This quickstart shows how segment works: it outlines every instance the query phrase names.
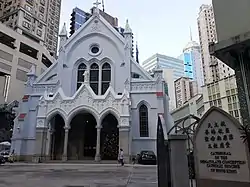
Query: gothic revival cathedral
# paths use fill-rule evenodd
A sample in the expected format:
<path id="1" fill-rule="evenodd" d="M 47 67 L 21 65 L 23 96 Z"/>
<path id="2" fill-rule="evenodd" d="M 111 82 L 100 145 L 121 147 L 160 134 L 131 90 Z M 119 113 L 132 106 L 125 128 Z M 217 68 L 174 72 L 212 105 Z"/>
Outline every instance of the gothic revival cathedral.
<path id="1" fill-rule="evenodd" d="M 160 70 L 154 70 L 154 78 L 146 72 L 136 63 L 131 54 L 132 48 L 132 31 L 127 20 L 124 37 L 108 23 L 99 13 L 99 9 L 95 8 L 92 17 L 76 32 L 68 40 L 65 24 L 60 34 L 60 47 L 58 60 L 46 71 L 40 76 L 36 78 L 34 66 L 28 74 L 28 81 L 26 87 L 26 92 L 20 104 L 18 116 L 15 120 L 12 142 L 12 149 L 20 160 L 32 160 L 36 162 L 40 160 L 75 160 L 92 159 L 97 161 L 117 159 L 119 147 L 124 150 L 125 161 L 127 161 L 142 150 L 153 150 L 156 154 L 156 135 L 158 114 L 164 115 L 165 119 L 169 119 L 168 100 L 164 92 L 162 74 Z"/>

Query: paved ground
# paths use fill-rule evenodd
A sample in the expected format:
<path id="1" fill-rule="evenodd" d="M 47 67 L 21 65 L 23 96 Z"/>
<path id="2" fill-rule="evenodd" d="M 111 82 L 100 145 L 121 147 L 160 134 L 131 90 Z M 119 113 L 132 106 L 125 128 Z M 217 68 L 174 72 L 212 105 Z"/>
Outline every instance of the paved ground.
<path id="1" fill-rule="evenodd" d="M 0 187 L 157 187 L 157 181 L 156 166 L 142 166 L 134 165 L 136 166 L 129 165 L 122 167 L 118 166 L 114 164 L 21 164 L 15 163 L 17 164 L 8 164 L 0 167 Z"/>

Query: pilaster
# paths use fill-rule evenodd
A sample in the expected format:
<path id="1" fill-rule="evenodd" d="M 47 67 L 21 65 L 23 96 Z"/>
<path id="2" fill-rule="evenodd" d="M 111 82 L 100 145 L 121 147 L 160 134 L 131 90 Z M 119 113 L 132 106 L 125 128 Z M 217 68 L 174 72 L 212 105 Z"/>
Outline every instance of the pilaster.
<path id="1" fill-rule="evenodd" d="M 130 139 L 130 127 L 128 126 L 120 126 L 119 129 L 119 149 L 123 149 L 124 155 L 124 159 L 125 163 L 129 163 L 130 161 L 130 142 L 131 144 Z"/>
<path id="2" fill-rule="evenodd" d="M 47 128 L 45 127 L 37 127 L 36 130 L 36 137 L 35 150 L 35 154 L 33 156 L 32 161 L 38 163 L 44 161 L 46 158 L 46 152 L 45 154 L 46 150 L 46 146 L 47 132 Z"/>

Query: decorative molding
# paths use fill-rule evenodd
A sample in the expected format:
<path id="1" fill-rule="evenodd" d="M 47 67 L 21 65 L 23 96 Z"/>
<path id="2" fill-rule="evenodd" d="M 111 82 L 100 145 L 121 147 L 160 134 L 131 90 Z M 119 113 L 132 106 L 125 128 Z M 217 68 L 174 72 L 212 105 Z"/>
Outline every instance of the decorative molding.
<path id="1" fill-rule="evenodd" d="M 45 120 L 43 119 L 38 119 L 37 122 L 36 128 L 44 128 L 45 126 Z"/>
<path id="2" fill-rule="evenodd" d="M 156 92 L 156 83 L 154 82 L 132 82 L 131 86 L 132 90 L 133 93 L 133 91 L 140 92 Z"/>
<path id="3" fill-rule="evenodd" d="M 97 119 L 100 119 L 109 111 L 116 113 L 116 117 L 129 116 L 129 106 L 130 100 L 125 93 L 122 95 L 116 95 L 112 87 L 108 89 L 105 95 L 99 96 L 95 95 L 92 90 L 88 85 L 83 85 L 79 89 L 74 96 L 70 97 L 70 98 L 65 96 L 61 88 L 58 90 L 52 98 L 45 96 L 40 98 L 39 104 L 39 108 L 38 112 L 39 116 L 47 116 L 52 113 L 61 110 L 65 115 L 68 119 L 66 120 L 70 120 L 73 115 L 79 111 L 86 109 L 86 111 L 91 111 L 95 115 Z M 126 121 L 122 121 L 122 124 L 129 125 L 129 119 L 126 119 Z"/>
<path id="4" fill-rule="evenodd" d="M 100 32 L 101 30 L 100 23 L 99 25 L 99 20 L 97 19 L 95 19 L 93 25 L 91 27 L 90 31 L 93 32 Z"/>

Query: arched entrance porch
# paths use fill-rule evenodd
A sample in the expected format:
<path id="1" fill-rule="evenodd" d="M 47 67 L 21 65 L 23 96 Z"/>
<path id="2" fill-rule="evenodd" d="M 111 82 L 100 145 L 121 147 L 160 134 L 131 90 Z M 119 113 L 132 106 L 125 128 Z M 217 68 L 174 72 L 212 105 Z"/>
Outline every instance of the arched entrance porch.
<path id="1" fill-rule="evenodd" d="M 50 125 L 49 134 L 50 132 L 50 138 L 49 147 L 50 147 L 49 151 L 50 159 L 53 160 L 61 160 L 63 155 L 64 143 L 65 131 L 64 126 L 65 128 L 65 123 L 63 118 L 61 115 L 57 114 L 49 121 Z"/>
<path id="2" fill-rule="evenodd" d="M 82 160 L 89 159 L 94 160 L 96 152 L 97 128 L 96 130 L 96 127 L 97 123 L 95 117 L 91 114 L 86 112 L 83 112 L 79 113 L 75 116 L 74 117 L 70 123 L 70 128 L 68 137 L 67 154 L 67 159 L 70 160 Z"/>
<path id="3" fill-rule="evenodd" d="M 102 127 L 101 132 L 101 150 L 100 152 L 102 161 L 103 160 L 117 160 L 119 151 L 119 135 L 118 122 L 115 116 L 111 114 L 107 114 L 103 119 L 101 123 Z"/>

